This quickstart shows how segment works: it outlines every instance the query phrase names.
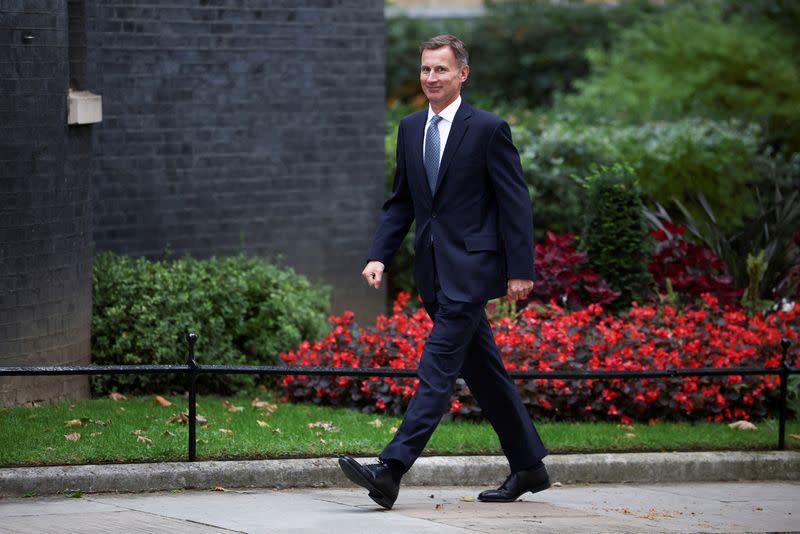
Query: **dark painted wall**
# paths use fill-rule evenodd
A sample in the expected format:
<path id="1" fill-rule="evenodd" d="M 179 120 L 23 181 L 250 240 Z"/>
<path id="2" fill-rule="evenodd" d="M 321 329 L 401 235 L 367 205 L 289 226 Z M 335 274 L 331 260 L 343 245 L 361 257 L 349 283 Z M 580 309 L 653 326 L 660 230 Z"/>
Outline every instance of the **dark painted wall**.
<path id="1" fill-rule="evenodd" d="M 68 23 L 66 1 L 1 1 L 0 22 L 0 366 L 88 364 L 90 355 L 92 219 L 90 196 L 91 169 L 91 131 L 89 126 L 67 127 L 67 98 L 69 74 L 68 49 Z M 88 395 L 87 377 L 17 378 L 0 379 L 0 406 Z M 25 42 L 22 35 L 30 35 L 34 39 Z"/>
<path id="2" fill-rule="evenodd" d="M 382 295 L 368 289 L 359 277 L 383 195 L 384 64 L 383 2 L 372 0 L 309 0 L 289 1 L 239 0 L 175 0 L 167 6 L 130 0 L 96 0 L 89 11 L 89 63 L 95 67 L 88 86 L 103 95 L 104 121 L 95 129 L 94 224 L 97 249 L 159 258 L 168 247 L 177 256 L 187 253 L 198 257 L 235 254 L 242 251 L 268 257 L 283 256 L 285 264 L 334 287 L 334 312 L 347 308 L 368 316 L 383 309 Z"/>

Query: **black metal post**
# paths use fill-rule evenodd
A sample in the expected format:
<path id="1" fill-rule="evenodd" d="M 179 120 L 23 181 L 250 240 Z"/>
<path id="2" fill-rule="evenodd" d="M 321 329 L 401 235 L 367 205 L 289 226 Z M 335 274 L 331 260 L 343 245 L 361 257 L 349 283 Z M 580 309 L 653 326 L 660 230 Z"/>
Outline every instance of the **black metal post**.
<path id="1" fill-rule="evenodd" d="M 188 349 L 188 354 L 187 361 L 189 376 L 188 424 L 188 460 L 191 462 L 196 461 L 196 383 L 199 372 L 199 367 L 195 360 L 194 350 L 195 344 L 198 338 L 197 333 L 187 333 Z"/>
<path id="2" fill-rule="evenodd" d="M 780 381 L 780 394 L 779 417 L 779 426 L 778 449 L 785 450 L 785 430 L 787 415 L 787 400 L 788 388 L 789 366 L 787 359 L 787 354 L 791 343 L 787 338 L 781 339 L 782 354 L 779 377 Z"/>

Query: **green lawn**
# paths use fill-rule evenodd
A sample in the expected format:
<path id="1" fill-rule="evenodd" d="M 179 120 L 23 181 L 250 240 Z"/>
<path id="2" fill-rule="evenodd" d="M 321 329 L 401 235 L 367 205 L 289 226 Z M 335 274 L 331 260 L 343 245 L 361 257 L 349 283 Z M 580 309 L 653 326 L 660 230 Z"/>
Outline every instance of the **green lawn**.
<path id="1" fill-rule="evenodd" d="M 31 408 L 21 407 L 0 409 L 0 466 L 179 460 L 186 460 L 188 428 L 179 421 L 181 412 L 187 410 L 186 400 L 176 397 L 167 397 L 174 404 L 168 407 L 157 405 L 152 395 L 116 401 L 107 398 L 50 404 Z M 223 398 L 209 396 L 199 398 L 198 414 L 206 417 L 209 424 L 197 426 L 197 451 L 199 459 L 243 459 L 316 456 L 332 456 L 342 453 L 375 456 L 390 439 L 400 418 L 365 414 L 352 410 L 306 405 L 281 404 L 258 407 L 252 405 L 253 397 Z M 554 453 L 629 451 L 717 450 L 774 449 L 777 441 L 777 421 L 758 421 L 756 431 L 734 430 L 721 423 L 634 425 L 630 427 L 613 423 L 561 423 L 543 422 L 537 425 L 547 447 Z M 500 454 L 498 440 L 487 422 L 445 422 L 440 425 L 427 447 L 426 454 Z M 800 434 L 800 420 L 787 424 L 787 447 L 800 450 L 800 439 L 791 436 Z M 80 434 L 78 441 L 68 441 L 65 436 L 76 432 Z M 67 423 L 79 419 L 80 425 Z"/>

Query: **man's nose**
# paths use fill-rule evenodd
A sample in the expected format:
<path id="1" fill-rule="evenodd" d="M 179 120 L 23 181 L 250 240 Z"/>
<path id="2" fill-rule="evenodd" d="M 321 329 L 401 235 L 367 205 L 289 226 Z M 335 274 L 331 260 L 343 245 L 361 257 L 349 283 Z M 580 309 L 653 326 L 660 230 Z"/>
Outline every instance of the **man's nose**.
<path id="1" fill-rule="evenodd" d="M 426 81 L 430 82 L 432 81 L 436 81 L 436 73 L 432 71 L 424 75 L 426 79 Z"/>

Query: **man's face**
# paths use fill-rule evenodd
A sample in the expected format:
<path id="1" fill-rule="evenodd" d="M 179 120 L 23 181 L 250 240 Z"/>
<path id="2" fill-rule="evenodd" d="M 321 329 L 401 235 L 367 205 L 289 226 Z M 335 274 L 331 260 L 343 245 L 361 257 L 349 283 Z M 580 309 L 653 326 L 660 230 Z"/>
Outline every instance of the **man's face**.
<path id="1" fill-rule="evenodd" d="M 446 107 L 456 99 L 460 93 L 461 86 L 469 74 L 469 66 L 459 67 L 453 51 L 448 45 L 437 49 L 426 49 L 422 51 L 420 78 L 422 88 L 433 109 L 437 113 Z"/>

